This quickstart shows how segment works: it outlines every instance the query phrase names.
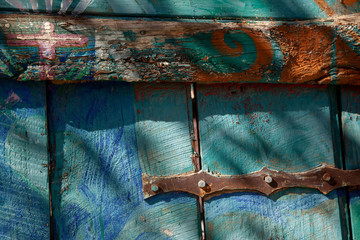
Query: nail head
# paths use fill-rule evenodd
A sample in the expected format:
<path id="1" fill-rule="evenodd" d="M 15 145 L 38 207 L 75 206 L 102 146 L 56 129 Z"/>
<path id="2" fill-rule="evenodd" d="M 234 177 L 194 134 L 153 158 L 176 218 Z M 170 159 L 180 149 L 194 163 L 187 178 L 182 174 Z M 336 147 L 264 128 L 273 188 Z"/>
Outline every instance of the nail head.
<path id="1" fill-rule="evenodd" d="M 157 185 L 152 185 L 151 188 L 153 192 L 157 192 L 159 189 Z"/>
<path id="2" fill-rule="evenodd" d="M 264 181 L 269 184 L 272 183 L 273 180 L 271 176 L 267 175 L 266 177 L 265 175 Z"/>
<path id="3" fill-rule="evenodd" d="M 332 177 L 331 176 L 329 173 L 325 173 L 322 178 L 323 180 L 328 182 L 329 181 L 330 181 Z"/>
<path id="4" fill-rule="evenodd" d="M 206 186 L 206 182 L 204 180 L 200 180 L 198 183 L 198 187 L 203 188 Z"/>

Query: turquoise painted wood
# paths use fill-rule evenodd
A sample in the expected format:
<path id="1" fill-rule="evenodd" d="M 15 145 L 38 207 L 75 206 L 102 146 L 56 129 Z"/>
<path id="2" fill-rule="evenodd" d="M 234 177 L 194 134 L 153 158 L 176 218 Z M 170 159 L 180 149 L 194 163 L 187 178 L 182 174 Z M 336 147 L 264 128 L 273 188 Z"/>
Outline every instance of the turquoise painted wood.
<path id="1" fill-rule="evenodd" d="M 164 17 L 192 17 L 201 18 L 205 17 L 212 18 L 240 18 L 244 17 L 259 18 L 289 18 L 293 19 L 322 18 L 327 18 L 336 15 L 341 15 L 355 13 L 359 11 L 360 6 L 358 0 L 258 0 L 249 1 L 243 0 L 212 0 L 208 1 L 204 0 L 195 1 L 187 0 L 159 0 L 155 1 L 149 0 L 48 0 L 33 0 L 29 1 L 25 0 L 1 0 L 0 3 L 2 10 L 12 11 L 33 12 L 49 12 L 63 14 L 95 14 L 118 15 L 134 15 Z"/>
<path id="2" fill-rule="evenodd" d="M 48 169 L 47 140 L 45 109 L 45 83 L 25 83 L 1 80 L 0 85 L 0 195 L 0 239 L 49 239 L 50 221 L 50 216 L 48 182 Z"/>
<path id="3" fill-rule="evenodd" d="M 185 194 L 176 193 L 159 195 L 144 202 L 143 198 L 141 176 L 142 172 L 140 160 L 146 161 L 147 157 L 154 157 L 156 153 L 170 152 L 178 147 L 175 138 L 173 144 L 167 143 L 169 135 L 176 136 L 176 132 L 189 132 L 187 120 L 186 97 L 180 97 L 184 92 L 184 87 L 177 85 L 168 91 L 160 86 L 157 90 L 156 85 L 148 86 L 118 83 L 102 83 L 95 84 L 51 85 L 50 94 L 50 111 L 52 151 L 51 156 L 56 166 L 55 173 L 52 179 L 52 190 L 56 239 L 198 239 L 200 235 L 199 216 L 195 197 Z M 178 159 L 174 156 L 173 162 L 165 157 L 156 158 L 158 162 L 154 162 L 154 173 L 178 172 L 190 169 L 191 161 L 183 160 L 176 168 L 165 169 L 169 166 L 176 165 Z M 185 136 L 178 138 L 179 146 L 184 147 L 184 152 L 188 151 L 191 141 L 186 145 Z M 174 111 L 172 103 L 178 107 L 178 116 L 171 116 Z M 146 163 L 142 163 L 146 170 Z M 139 94 L 137 99 L 135 92 Z"/>
<path id="4" fill-rule="evenodd" d="M 154 176 L 162 176 L 179 174 L 194 171 L 195 168 L 191 158 L 193 151 L 191 143 L 192 119 L 189 106 L 190 97 L 189 97 L 189 85 L 181 84 L 135 84 L 136 106 L 136 134 L 138 145 L 139 156 L 142 167 L 144 173 Z"/>
<path id="5" fill-rule="evenodd" d="M 325 162 L 329 164 L 335 164 L 334 158 L 330 117 L 329 100 L 327 88 L 316 88 L 305 86 L 300 87 L 279 85 L 199 85 L 198 90 L 199 119 L 202 161 L 204 170 L 214 173 L 227 174 L 245 174 L 260 170 L 263 167 L 290 172 L 296 172 L 309 170 Z M 208 239 L 342 239 L 343 233 L 338 197 L 343 197 L 341 192 L 334 191 L 328 195 L 324 195 L 317 191 L 304 189 L 292 189 L 279 192 L 269 197 L 256 193 L 241 193 L 222 195 L 205 202 L 207 235 Z"/>
<path id="6" fill-rule="evenodd" d="M 345 166 L 348 169 L 356 169 L 360 168 L 360 141 L 359 143 L 360 135 L 360 88 L 356 87 L 343 87 L 341 92 L 342 118 L 343 138 L 344 144 Z M 349 204 L 352 227 L 353 239 L 360 239 L 360 191 L 352 189 L 349 193 Z"/>

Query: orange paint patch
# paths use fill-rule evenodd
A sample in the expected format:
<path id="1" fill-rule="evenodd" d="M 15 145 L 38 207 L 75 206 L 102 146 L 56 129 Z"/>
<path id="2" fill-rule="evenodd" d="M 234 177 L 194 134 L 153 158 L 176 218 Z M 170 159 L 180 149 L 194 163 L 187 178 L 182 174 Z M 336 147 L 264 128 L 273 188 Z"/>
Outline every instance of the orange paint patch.
<path id="1" fill-rule="evenodd" d="M 352 5 L 359 2 L 359 0 L 342 0 L 342 3 L 348 6 Z"/>
<path id="2" fill-rule="evenodd" d="M 241 44 L 239 42 L 235 41 L 234 42 L 236 46 L 236 48 L 232 48 L 227 45 L 224 40 L 225 32 L 226 34 L 227 30 L 220 30 L 218 31 L 214 31 L 212 35 L 211 41 L 212 45 L 217 51 L 223 55 L 227 55 L 230 57 L 236 57 L 240 56 L 243 52 L 243 48 Z"/>
<path id="3" fill-rule="evenodd" d="M 357 53 L 353 51 L 347 43 L 339 37 L 337 37 L 336 42 L 336 50 L 337 48 L 336 56 L 337 74 L 338 84 L 345 84 L 360 85 L 360 57 Z"/>
<path id="4" fill-rule="evenodd" d="M 331 79 L 330 77 L 332 42 L 332 29 L 325 26 L 300 26 L 296 27 L 287 25 L 283 25 L 271 30 L 272 35 L 277 39 L 284 56 L 283 64 L 284 68 L 281 74 L 281 82 L 288 83 L 304 83 L 311 84 L 315 83 L 320 84 L 325 84 L 330 83 Z"/>

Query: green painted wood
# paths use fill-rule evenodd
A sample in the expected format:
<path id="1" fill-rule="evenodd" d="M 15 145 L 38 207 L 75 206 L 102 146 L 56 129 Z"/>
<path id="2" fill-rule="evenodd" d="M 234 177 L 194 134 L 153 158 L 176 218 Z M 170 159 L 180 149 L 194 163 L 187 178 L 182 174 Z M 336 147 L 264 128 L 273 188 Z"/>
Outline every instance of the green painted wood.
<path id="1" fill-rule="evenodd" d="M 345 165 L 347 169 L 356 169 L 360 168 L 359 133 L 360 135 L 360 111 L 359 107 L 360 97 L 360 89 L 356 87 L 343 87 L 341 93 L 342 119 L 343 139 L 344 143 Z M 349 193 L 349 204 L 352 228 L 353 239 L 360 239 L 360 230 L 359 226 L 360 220 L 360 191 L 352 189 Z"/>
<path id="2" fill-rule="evenodd" d="M 151 21 L 129 20 L 110 18 L 79 18 L 42 15 L 2 14 L 0 24 L 0 77 L 22 81 L 34 80 L 71 81 L 99 81 L 106 80 L 135 82 L 177 82 L 220 83 L 231 82 L 254 83 L 329 84 L 346 84 L 359 85 L 360 53 L 359 21 L 357 15 L 347 16 L 330 23 L 319 20 L 312 20 L 307 22 L 257 21 L 241 22 L 235 21 Z M 44 38 L 53 40 L 52 42 L 44 41 Z"/>
<path id="3" fill-rule="evenodd" d="M 136 106 L 136 134 L 138 146 L 140 162 L 144 173 L 154 176 L 172 175 L 195 171 L 195 167 L 191 158 L 193 151 L 191 143 L 191 134 L 192 128 L 189 104 L 190 98 L 187 99 L 190 85 L 178 84 L 135 84 Z"/>
<path id="4" fill-rule="evenodd" d="M 95 0 L 91 1 L 87 0 L 33 0 L 29 1 L 23 0 L 0 0 L 1 10 L 29 12 L 49 12 L 63 14 L 95 14 L 118 15 L 134 15 L 163 17 L 212 18 L 241 18 L 245 17 L 256 18 L 281 18 L 290 19 L 327 18 L 332 16 L 349 14 L 358 12 L 360 7 L 358 0 L 272 0 L 254 0 L 250 2 L 243 0 L 211 0 L 207 1 L 203 0 L 196 1 L 186 0 L 159 0 L 155 1 L 147 0 Z"/>
<path id="5" fill-rule="evenodd" d="M 212 173 L 225 174 L 245 174 L 260 170 L 263 167 L 290 172 L 306 171 L 320 165 L 322 163 L 335 164 L 334 157 L 330 119 L 329 99 L 327 88 L 316 88 L 307 86 L 259 85 L 221 84 L 223 85 L 199 85 L 198 90 L 199 118 L 201 150 L 203 169 Z M 256 193 L 239 193 L 223 195 L 209 200 L 205 204 L 207 235 L 209 239 L 342 239 L 341 217 L 338 198 L 343 196 L 341 191 L 334 191 L 326 196 L 315 190 L 299 189 L 292 189 L 279 192 L 269 197 Z"/>
<path id="6" fill-rule="evenodd" d="M 22 83 L 18 82 L 1 80 L 0 85 L 0 187 L 0 239 L 48 239 L 49 235 L 50 213 L 48 184 L 48 169 L 47 140 L 45 109 L 45 83 Z"/>
<path id="7" fill-rule="evenodd" d="M 49 85 L 52 152 L 51 157 L 56 165 L 52 187 L 54 214 L 55 239 L 198 239 L 200 235 L 199 216 L 195 197 L 185 194 L 176 193 L 159 195 L 146 201 L 143 200 L 140 157 L 138 137 L 144 141 L 143 136 L 150 136 L 142 130 L 151 130 L 144 127 L 144 123 L 154 121 L 152 126 L 156 127 L 156 121 L 168 122 L 171 131 L 177 131 L 178 123 L 160 107 L 169 108 L 170 100 L 180 98 L 169 96 L 161 98 L 167 91 L 138 86 L 134 88 L 133 84 L 110 82 L 67 85 Z M 154 103 L 153 108 L 149 105 L 148 112 L 143 109 L 141 120 L 137 123 L 139 117 L 135 106 L 142 103 L 136 101 L 135 89 L 139 91 L 147 89 L 155 92 L 149 101 Z M 145 141 L 155 141 L 149 143 L 154 149 L 158 148 L 156 138 Z M 177 90 L 171 90 L 171 94 L 178 95 L 183 91 L 181 87 Z M 171 146 L 167 146 L 170 150 L 177 147 L 176 142 Z M 184 140 L 179 139 L 179 144 Z"/>

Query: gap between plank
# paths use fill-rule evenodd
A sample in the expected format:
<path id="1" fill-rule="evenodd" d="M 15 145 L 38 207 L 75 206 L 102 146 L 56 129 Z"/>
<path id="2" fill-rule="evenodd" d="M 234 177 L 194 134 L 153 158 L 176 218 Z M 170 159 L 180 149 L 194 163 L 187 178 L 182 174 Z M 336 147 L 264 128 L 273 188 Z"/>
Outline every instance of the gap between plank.
<path id="1" fill-rule="evenodd" d="M 331 124 L 332 138 L 334 153 L 334 159 L 336 167 L 343 169 L 347 169 L 346 166 L 343 137 L 342 122 L 341 115 L 342 117 L 341 92 L 341 86 L 329 85 L 328 87 L 330 110 L 330 118 Z M 351 225 L 351 220 L 349 204 L 350 197 L 348 187 L 343 188 L 345 189 L 339 189 L 339 191 L 345 191 L 345 197 L 338 197 L 340 216 L 340 220 L 342 227 L 342 231 L 343 238 L 349 239 L 353 239 Z"/>
<path id="2" fill-rule="evenodd" d="M 47 81 L 45 81 L 45 107 L 46 121 L 47 141 L 47 146 L 48 166 L 48 178 L 49 184 L 48 182 L 49 196 L 49 213 L 50 217 L 49 221 L 50 221 L 49 225 L 50 229 L 50 240 L 53 240 L 54 238 L 53 217 L 53 213 L 52 208 L 53 210 L 52 201 L 52 190 L 51 186 L 52 178 L 53 164 L 51 150 L 51 144 L 50 139 L 51 141 L 50 135 L 51 131 L 50 126 L 49 105 L 49 91 L 50 89 L 49 84 L 51 84 Z"/>
<path id="3" fill-rule="evenodd" d="M 195 171 L 198 172 L 202 170 L 201 153 L 200 145 L 199 124 L 198 110 L 197 99 L 197 87 L 196 83 L 191 83 L 190 93 L 192 110 L 193 135 L 194 141 L 194 157 Z M 205 220 L 205 215 L 204 198 L 201 197 L 197 197 L 197 198 L 199 205 L 200 216 L 201 228 L 201 239 L 204 240 L 206 239 Z"/>

